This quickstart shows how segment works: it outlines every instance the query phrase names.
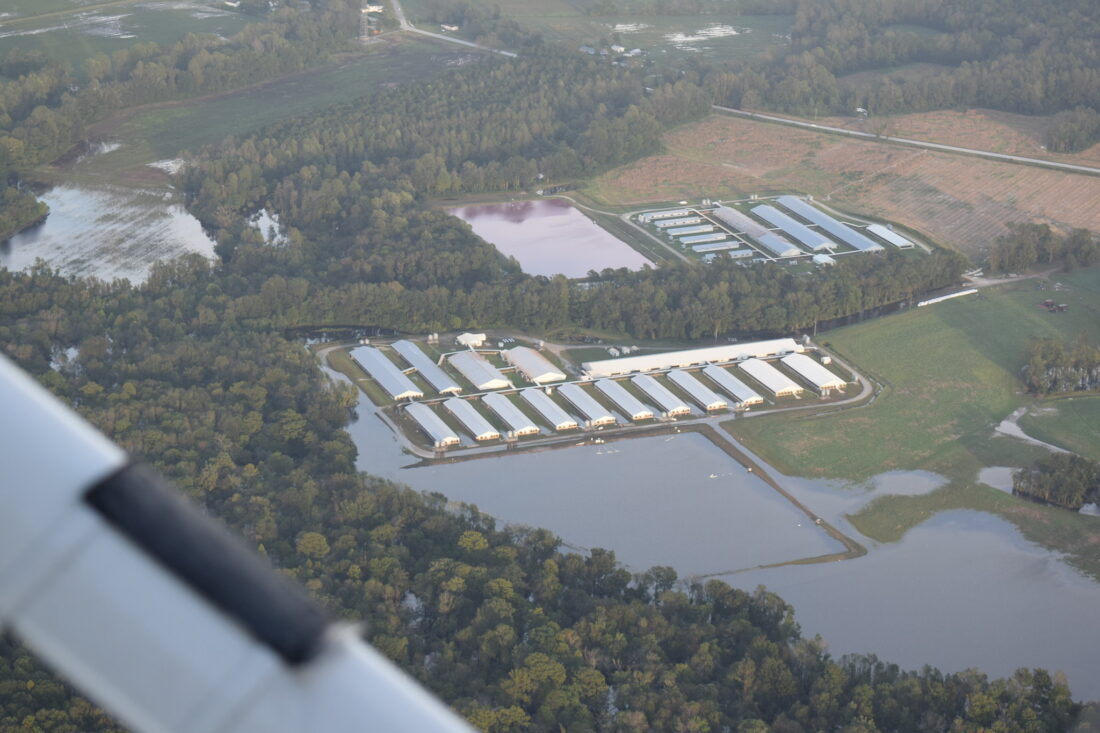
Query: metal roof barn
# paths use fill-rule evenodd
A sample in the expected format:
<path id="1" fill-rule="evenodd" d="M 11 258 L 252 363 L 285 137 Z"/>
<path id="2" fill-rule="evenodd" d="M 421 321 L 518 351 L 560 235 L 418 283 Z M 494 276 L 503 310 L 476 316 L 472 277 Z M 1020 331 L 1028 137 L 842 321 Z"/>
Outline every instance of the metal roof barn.
<path id="1" fill-rule="evenodd" d="M 463 391 L 461 387 L 413 342 L 406 340 L 399 340 L 392 344 L 393 349 L 399 354 L 427 381 L 431 384 L 439 394 L 457 394 Z"/>
<path id="2" fill-rule="evenodd" d="M 781 358 L 782 363 L 787 366 L 816 387 L 820 393 L 824 394 L 833 389 L 845 389 L 847 382 L 805 354 L 792 354 Z"/>
<path id="3" fill-rule="evenodd" d="M 463 351 L 451 355 L 447 358 L 454 367 L 479 390 L 491 390 L 508 388 L 514 386 L 498 369 L 474 351 Z"/>
<path id="4" fill-rule="evenodd" d="M 660 211 L 648 212 L 638 215 L 639 222 L 647 223 L 654 220 L 686 216 L 692 213 L 690 209 L 675 209 Z"/>
<path id="5" fill-rule="evenodd" d="M 704 385 L 695 376 L 680 370 L 673 370 L 668 373 L 669 379 L 683 390 L 702 407 L 709 412 L 717 410 L 728 409 L 728 402 Z"/>
<path id="6" fill-rule="evenodd" d="M 758 359 L 749 359 L 738 364 L 738 366 L 778 397 L 797 395 L 804 391 L 802 387 L 769 364 Z"/>
<path id="7" fill-rule="evenodd" d="M 658 228 L 678 227 L 702 222 L 705 220 L 700 216 L 689 216 L 670 219 L 665 219 L 654 222 L 654 226 Z"/>
<path id="8" fill-rule="evenodd" d="M 710 365 L 703 368 L 702 372 L 720 388 L 738 401 L 741 406 L 748 406 L 763 403 L 763 398 L 747 385 L 731 374 L 726 368 Z"/>
<path id="9" fill-rule="evenodd" d="M 471 433 L 477 441 L 495 440 L 500 438 L 500 432 L 494 427 L 467 401 L 460 398 L 453 397 L 443 401 L 444 407 L 456 417 Z"/>
<path id="10" fill-rule="evenodd" d="M 418 399 L 424 396 L 422 391 L 388 358 L 379 350 L 373 347 L 361 346 L 351 350 L 350 355 L 394 400 L 413 399 Z"/>
<path id="11" fill-rule="evenodd" d="M 806 202 L 794 196 L 780 196 L 777 201 L 786 208 L 822 228 L 834 236 L 858 250 L 868 252 L 883 251 L 884 248 L 844 223 L 823 212 Z"/>
<path id="12" fill-rule="evenodd" d="M 824 254 L 815 254 L 812 258 L 813 263 L 817 265 L 836 265 L 836 260 L 832 256 Z"/>
<path id="13" fill-rule="evenodd" d="M 433 442 L 434 447 L 441 448 L 460 444 L 460 439 L 429 406 L 421 403 L 412 403 L 405 407 L 406 411 L 417 423 Z"/>
<path id="14" fill-rule="evenodd" d="M 609 379 L 601 379 L 595 382 L 595 387 L 626 413 L 632 421 L 651 419 L 655 416 L 653 411 L 630 393 L 619 383 Z"/>
<path id="15" fill-rule="evenodd" d="M 869 232 L 875 235 L 900 249 L 910 249 L 915 246 L 913 242 L 895 232 L 887 227 L 877 224 L 871 224 L 866 227 Z"/>
<path id="16" fill-rule="evenodd" d="M 582 363 L 582 368 L 588 377 L 607 377 L 636 372 L 680 368 L 711 363 L 724 363 L 752 357 L 763 357 L 803 351 L 802 347 L 792 338 L 782 338 L 769 340 L 669 352 L 642 355 L 588 362 Z"/>
<path id="17" fill-rule="evenodd" d="M 567 413 L 547 395 L 537 388 L 527 388 L 520 392 L 522 398 L 548 420 L 555 430 L 559 431 L 579 428 L 578 422 Z"/>
<path id="18" fill-rule="evenodd" d="M 729 236 L 727 233 L 719 231 L 711 233 L 684 237 L 680 237 L 680 244 L 685 245 L 694 245 L 709 242 L 717 242 L 727 240 Z M 739 246 L 739 242 L 734 241 L 729 243 L 730 248 Z"/>
<path id="19" fill-rule="evenodd" d="M 525 346 L 518 346 L 501 352 L 506 362 L 515 366 L 528 380 L 537 384 L 544 384 L 550 382 L 565 380 L 567 376 L 536 350 Z"/>
<path id="20" fill-rule="evenodd" d="M 793 237 L 811 250 L 818 251 L 825 249 L 835 249 L 839 246 L 826 236 L 811 229 L 770 205 L 764 204 L 753 208 L 751 212 Z"/>
<path id="21" fill-rule="evenodd" d="M 716 227 L 712 224 L 701 224 L 689 226 L 666 229 L 665 233 L 671 237 L 678 237 L 688 235 L 695 235 L 714 231 Z"/>
<path id="22" fill-rule="evenodd" d="M 782 258 L 795 256 L 803 254 L 802 250 L 784 238 L 771 232 L 761 224 L 742 212 L 727 206 L 719 206 L 713 211 L 714 215 L 732 228 L 736 232 L 742 232 L 750 236 L 777 257 Z"/>
<path id="23" fill-rule="evenodd" d="M 638 374 L 631 377 L 631 382 L 641 389 L 661 406 L 667 416 L 673 417 L 679 415 L 690 414 L 691 410 L 689 406 L 680 401 L 674 394 L 648 374 Z"/>
<path id="24" fill-rule="evenodd" d="M 591 425 L 595 426 L 613 424 L 617 422 L 616 418 L 601 405 L 579 385 L 574 383 L 569 383 L 559 386 L 559 393 L 583 414 Z"/>
<path id="25" fill-rule="evenodd" d="M 509 398 L 499 393 L 490 393 L 482 396 L 482 401 L 509 426 L 511 432 L 517 436 L 522 436 L 534 434 L 541 432 L 539 427 L 524 414 Z"/>

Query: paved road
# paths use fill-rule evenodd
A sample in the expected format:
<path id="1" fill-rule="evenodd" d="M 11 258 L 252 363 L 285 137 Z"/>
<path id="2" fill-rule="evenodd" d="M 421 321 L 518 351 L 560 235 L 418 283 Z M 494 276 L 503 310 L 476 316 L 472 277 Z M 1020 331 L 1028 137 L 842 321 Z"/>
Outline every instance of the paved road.
<path id="1" fill-rule="evenodd" d="M 402 30 L 422 35 L 446 42 L 469 47 L 512 58 L 518 57 L 516 53 L 509 51 L 495 49 L 451 36 L 422 30 L 412 25 L 407 19 L 399 0 L 391 0 L 395 15 Z"/>
<path id="2" fill-rule="evenodd" d="M 967 148 L 905 138 L 882 135 L 801 121 L 778 116 L 750 112 L 716 105 L 712 109 L 746 118 L 775 123 L 882 142 L 888 142 L 938 151 L 970 155 L 999 161 L 1100 176 L 1100 168 L 999 153 L 977 149 Z"/>

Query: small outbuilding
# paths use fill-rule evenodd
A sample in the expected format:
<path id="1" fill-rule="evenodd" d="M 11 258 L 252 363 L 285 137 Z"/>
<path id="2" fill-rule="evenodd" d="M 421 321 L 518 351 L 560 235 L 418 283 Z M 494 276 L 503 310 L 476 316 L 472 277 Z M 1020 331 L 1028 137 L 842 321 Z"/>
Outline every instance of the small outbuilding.
<path id="1" fill-rule="evenodd" d="M 456 343 L 467 348 L 479 348 L 483 346 L 487 339 L 486 334 L 482 333 L 474 333 L 464 332 L 456 337 Z"/>

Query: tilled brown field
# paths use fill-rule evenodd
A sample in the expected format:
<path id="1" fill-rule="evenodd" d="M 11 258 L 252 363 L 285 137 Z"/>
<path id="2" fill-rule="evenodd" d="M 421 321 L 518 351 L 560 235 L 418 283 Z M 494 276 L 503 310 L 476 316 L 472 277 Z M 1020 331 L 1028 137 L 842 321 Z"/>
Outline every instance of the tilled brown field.
<path id="1" fill-rule="evenodd" d="M 1082 227 L 1100 231 L 1100 178 L 887 144 L 861 141 L 725 116 L 713 116 L 703 121 L 674 130 L 666 138 L 667 153 L 647 158 L 602 176 L 587 190 L 590 195 L 611 205 L 630 205 L 679 199 L 720 198 L 793 191 L 811 194 L 851 212 L 894 221 L 914 229 L 938 243 L 976 254 L 1006 231 L 1006 222 L 1040 220 L 1062 229 Z"/>

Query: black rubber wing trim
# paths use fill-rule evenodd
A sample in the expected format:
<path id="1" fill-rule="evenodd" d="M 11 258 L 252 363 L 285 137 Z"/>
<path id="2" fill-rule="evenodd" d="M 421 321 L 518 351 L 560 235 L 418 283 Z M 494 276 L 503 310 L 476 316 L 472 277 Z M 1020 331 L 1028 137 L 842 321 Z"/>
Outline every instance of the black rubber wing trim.
<path id="1" fill-rule="evenodd" d="M 276 572 L 228 531 L 191 504 L 155 470 L 142 464 L 132 464 L 88 490 L 84 499 L 110 523 L 215 606 L 239 622 L 254 636 L 272 649 L 291 665 L 306 663 L 315 653 L 330 622 L 324 612 L 298 587 Z"/>

